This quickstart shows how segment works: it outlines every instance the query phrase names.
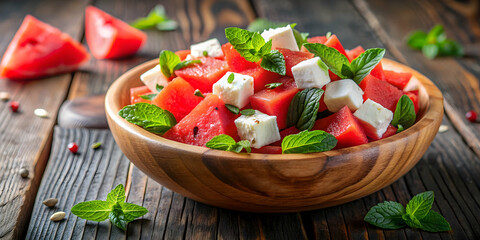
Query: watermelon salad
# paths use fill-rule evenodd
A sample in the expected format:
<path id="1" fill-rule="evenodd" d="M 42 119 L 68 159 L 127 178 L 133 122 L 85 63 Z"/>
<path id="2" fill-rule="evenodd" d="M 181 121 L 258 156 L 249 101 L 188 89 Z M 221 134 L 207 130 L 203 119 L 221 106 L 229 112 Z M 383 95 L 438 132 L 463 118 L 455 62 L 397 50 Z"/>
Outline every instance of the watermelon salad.
<path id="1" fill-rule="evenodd" d="M 165 50 L 160 53 L 159 64 L 141 75 L 140 79 L 145 85 L 130 89 L 131 105 L 125 106 L 118 114 L 128 121 L 171 140 L 188 144 L 235 152 L 248 152 L 274 154 L 319 152 L 359 145 L 385 138 L 400 132 L 414 124 L 419 107 L 418 91 L 405 91 L 406 87 L 412 77 L 412 73 L 383 70 L 381 63 L 385 50 L 380 48 L 365 49 L 359 46 L 350 50 L 345 49 L 336 35 L 329 33 L 325 35 L 307 38 L 308 34 L 299 32 L 292 25 L 255 31 L 231 27 L 224 31 L 229 42 L 222 45 L 216 38 L 192 45 L 190 49 L 173 52 Z"/>

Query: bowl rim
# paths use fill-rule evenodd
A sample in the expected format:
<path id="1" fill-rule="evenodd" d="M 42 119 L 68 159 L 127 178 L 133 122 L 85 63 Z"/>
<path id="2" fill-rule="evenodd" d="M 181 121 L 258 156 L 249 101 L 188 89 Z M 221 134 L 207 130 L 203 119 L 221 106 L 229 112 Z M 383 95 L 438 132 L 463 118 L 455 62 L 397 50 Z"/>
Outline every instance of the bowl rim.
<path id="1" fill-rule="evenodd" d="M 443 96 L 441 92 L 430 79 L 417 71 L 405 65 L 389 59 L 384 58 L 381 62 L 385 65 L 394 65 L 402 71 L 411 72 L 413 77 L 417 78 L 419 83 L 423 86 L 428 96 L 428 102 L 422 115 L 420 120 L 416 121 L 414 125 L 407 129 L 390 137 L 360 145 L 329 151 L 313 153 L 277 154 L 255 153 L 237 153 L 207 148 L 208 147 L 187 144 L 171 140 L 155 134 L 148 131 L 127 121 L 119 116 L 118 112 L 122 107 L 118 101 L 120 97 L 116 95 L 116 91 L 120 91 L 122 85 L 130 81 L 132 77 L 153 67 L 158 64 L 158 60 L 154 59 L 141 64 L 127 71 L 114 81 L 107 91 L 105 99 L 105 106 L 106 114 L 120 127 L 139 138 L 146 141 L 155 141 L 167 147 L 174 148 L 186 152 L 201 154 L 207 154 L 212 157 L 224 158 L 237 161 L 242 160 L 261 159 L 271 161 L 281 161 L 331 157 L 354 152 L 358 152 L 369 149 L 375 146 L 400 141 L 410 135 L 421 131 L 425 124 L 429 124 L 431 120 L 438 121 L 438 116 L 443 116 Z"/>

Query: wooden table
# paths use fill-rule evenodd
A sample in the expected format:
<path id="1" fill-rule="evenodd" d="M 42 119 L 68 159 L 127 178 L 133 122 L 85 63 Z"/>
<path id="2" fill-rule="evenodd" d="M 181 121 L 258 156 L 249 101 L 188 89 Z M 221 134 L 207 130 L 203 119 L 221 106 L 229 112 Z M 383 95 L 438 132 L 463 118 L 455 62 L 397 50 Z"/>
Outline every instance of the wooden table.
<path id="1" fill-rule="evenodd" d="M 0 79 L 0 91 L 8 91 L 21 105 L 21 113 L 11 114 L 7 102 L 0 102 L 0 239 L 20 238 L 39 239 L 69 238 L 154 239 L 164 238 L 207 239 L 215 238 L 226 239 L 301 239 L 308 238 L 331 239 L 480 239 L 480 124 L 472 124 L 465 120 L 464 113 L 469 110 L 480 111 L 480 44 L 480 4 L 478 0 L 463 1 L 445 0 L 418 1 L 414 0 L 391 1 L 373 0 L 286 0 L 282 1 L 266 0 L 253 1 L 233 0 L 179 0 L 175 1 L 160 1 L 166 7 L 168 15 L 179 22 L 180 28 L 172 32 L 147 31 L 149 41 L 135 57 L 117 60 L 92 60 L 76 72 L 23 83 Z M 296 22 L 301 31 L 310 32 L 311 36 L 322 35 L 329 31 L 338 35 L 346 48 L 352 48 L 359 44 L 365 47 L 385 47 L 388 57 L 409 65 L 431 78 L 444 93 L 446 116 L 443 123 L 449 130 L 438 134 L 422 160 L 406 175 L 391 185 L 376 193 L 343 205 L 314 211 L 282 214 L 257 214 L 225 210 L 198 203 L 170 191 L 147 177 L 130 163 L 116 145 L 109 131 L 104 129 L 66 128 L 55 123 L 63 101 L 105 93 L 111 83 L 120 75 L 135 65 L 157 57 L 161 49 L 177 50 L 187 48 L 192 43 L 215 37 L 226 43 L 223 30 L 227 26 L 245 27 L 257 17 L 262 17 L 277 21 Z M 0 2 L 0 52 L 3 53 L 25 15 L 30 14 L 61 29 L 80 41 L 85 42 L 83 24 L 85 6 L 92 4 L 128 22 L 145 15 L 159 1 L 107 0 L 88 1 L 84 0 L 67 1 L 63 0 L 5 0 Z M 446 233 L 430 233 L 408 228 L 400 230 L 381 230 L 364 222 L 363 218 L 370 207 L 387 199 L 405 204 L 413 195 L 427 190 L 435 191 L 434 209 L 446 217 L 454 230 Z M 108 221 L 97 223 L 80 219 L 70 213 L 71 207 L 78 202 L 96 199 L 105 199 L 107 193 L 120 182 L 127 186 L 127 201 L 145 206 L 150 211 L 142 219 L 129 223 L 126 233 L 112 226 Z M 461 59 L 447 58 L 428 60 L 420 53 L 407 48 L 404 39 L 407 33 L 416 29 L 428 29 L 437 23 L 443 24 L 449 36 L 463 44 L 467 50 L 467 56 Z M 60 222 L 51 222 L 48 217 L 55 211 L 67 211 L 66 219 Z M 55 197 L 60 200 L 55 209 L 49 209 L 41 204 L 44 198 Z M 45 108 L 51 115 L 47 119 L 35 117 L 32 112 L 36 108 Z M 73 155 L 68 152 L 67 144 L 73 140 L 80 145 L 79 154 Z M 21 178 L 18 172 L 23 167 L 30 171 L 28 179 Z M 89 145 L 100 140 L 103 144 L 99 150 L 92 150 Z"/>

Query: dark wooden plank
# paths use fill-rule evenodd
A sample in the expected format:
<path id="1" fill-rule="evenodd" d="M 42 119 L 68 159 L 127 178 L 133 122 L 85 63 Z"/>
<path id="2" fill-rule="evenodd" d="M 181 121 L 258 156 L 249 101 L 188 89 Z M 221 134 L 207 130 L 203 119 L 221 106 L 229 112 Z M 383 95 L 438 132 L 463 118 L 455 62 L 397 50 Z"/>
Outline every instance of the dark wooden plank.
<path id="1" fill-rule="evenodd" d="M 6 102 L 0 102 L 0 157 L 2 161 L 0 165 L 0 222 L 0 239 L 7 238 L 20 238 L 25 236 L 25 232 L 31 213 L 34 200 L 50 150 L 51 136 L 58 109 L 61 103 L 65 98 L 71 79 L 71 74 L 64 74 L 44 79 L 31 81 L 23 83 L 0 79 L 0 91 L 6 91 L 11 93 L 12 99 L 20 102 L 20 113 L 12 114 Z M 0 29 L 2 33 L 0 40 L 0 51 L 2 55 L 26 14 L 30 14 L 68 33 L 75 39 L 81 39 L 83 11 L 89 0 L 75 1 L 61 1 L 57 0 L 37 1 L 20 1 L 10 0 L 0 2 Z M 44 108 L 49 112 L 50 118 L 46 119 L 36 118 L 32 111 L 37 108 Z M 26 168 L 30 173 L 27 179 L 21 179 L 18 173 L 20 168 Z"/>

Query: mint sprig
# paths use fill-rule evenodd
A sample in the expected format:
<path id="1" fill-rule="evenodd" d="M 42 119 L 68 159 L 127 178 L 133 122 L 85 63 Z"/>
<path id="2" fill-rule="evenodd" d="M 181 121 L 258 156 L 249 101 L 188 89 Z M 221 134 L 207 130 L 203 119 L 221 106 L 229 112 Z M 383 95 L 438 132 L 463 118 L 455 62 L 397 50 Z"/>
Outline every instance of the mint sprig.
<path id="1" fill-rule="evenodd" d="M 80 218 L 92 221 L 103 221 L 108 218 L 114 225 L 123 230 L 125 230 L 128 223 L 148 213 L 147 208 L 130 203 L 126 203 L 125 190 L 122 184 L 120 184 L 112 190 L 107 196 L 106 201 L 98 200 L 89 201 L 85 202 L 81 202 L 73 206 L 71 210 L 72 213 Z"/>
<path id="2" fill-rule="evenodd" d="M 398 100 L 396 108 L 394 114 L 393 119 L 391 124 L 396 127 L 398 128 L 398 132 L 402 131 L 410 127 L 414 124 L 416 119 L 416 115 L 414 105 L 411 99 L 406 95 L 402 95 L 402 97 Z"/>
<path id="3" fill-rule="evenodd" d="M 322 95 L 324 91 L 318 88 L 307 88 L 297 93 L 294 97 L 290 103 L 288 111 L 287 120 L 287 126 L 296 126 L 300 131 L 307 130 L 311 130 L 313 127 L 316 119 L 316 115 L 318 111 L 320 103 L 319 102 Z"/>
<path id="4" fill-rule="evenodd" d="M 214 137 L 206 143 L 206 147 L 225 151 L 229 151 L 239 153 L 244 149 L 249 153 L 251 152 L 250 142 L 246 140 L 244 140 L 237 142 L 230 136 L 225 134 L 221 134 Z"/>
<path id="5" fill-rule="evenodd" d="M 442 232 L 451 230 L 451 227 L 444 217 L 431 209 L 434 201 L 434 194 L 432 191 L 428 191 L 415 195 L 409 202 L 405 209 L 400 203 L 389 201 L 377 204 L 370 209 L 364 219 L 367 222 L 375 226 L 386 229 L 399 229 L 404 227 L 407 225 L 413 228 L 417 228 L 431 232 Z"/>
<path id="6" fill-rule="evenodd" d="M 169 78 L 173 76 L 175 76 L 174 71 L 190 66 L 197 63 L 201 63 L 201 61 L 199 60 L 189 60 L 181 61 L 179 57 L 173 52 L 166 50 L 162 50 L 159 57 L 159 62 L 161 70 L 165 77 Z"/>
<path id="7" fill-rule="evenodd" d="M 131 24 L 134 27 L 138 29 L 146 29 L 154 27 L 161 31 L 166 31 L 175 30 L 178 26 L 177 22 L 168 18 L 166 14 L 165 7 L 164 9 L 163 5 L 158 4 L 151 10 L 147 16 L 148 17 L 143 17 L 136 20 Z"/>
<path id="8" fill-rule="evenodd" d="M 337 143 L 337 139 L 332 135 L 326 132 L 319 130 L 310 131 L 305 130 L 297 134 L 287 135 L 283 140 L 281 144 L 282 149 L 282 153 L 286 154 L 291 153 L 304 153 L 321 152 L 330 150 L 334 148 Z"/>
<path id="9" fill-rule="evenodd" d="M 139 126 L 150 132 L 158 134 L 163 134 L 176 124 L 176 120 L 172 113 L 166 110 L 164 110 L 155 105 L 146 103 L 137 103 L 135 104 L 126 106 L 120 110 L 118 114 L 123 118 L 129 122 Z"/>
<path id="10" fill-rule="evenodd" d="M 433 59 L 438 56 L 464 56 L 464 49 L 458 42 L 448 39 L 447 38 L 445 31 L 441 24 L 435 26 L 427 33 L 423 31 L 419 30 L 415 31 L 411 33 L 407 36 L 407 45 L 416 50 L 421 50 L 424 56 L 430 59 Z"/>
<path id="11" fill-rule="evenodd" d="M 323 63 L 335 74 L 343 79 L 352 79 L 358 84 L 370 73 L 381 60 L 385 53 L 385 49 L 377 48 L 373 48 L 367 50 L 361 54 L 350 63 L 345 55 L 344 55 L 334 48 L 318 43 L 306 43 L 304 45 L 307 50 L 312 53 L 316 56 L 320 58 Z"/>
<path id="12" fill-rule="evenodd" d="M 252 32 L 247 30 L 234 27 L 230 27 L 225 29 L 225 35 L 228 40 L 232 45 L 239 53 L 243 57 L 248 61 L 252 62 L 256 62 L 262 60 L 261 67 L 269 71 L 277 73 L 281 75 L 285 75 L 286 73 L 285 61 L 284 57 L 281 53 L 276 50 L 272 50 L 272 44 L 271 40 L 266 43 L 261 35 L 257 32 Z"/>

